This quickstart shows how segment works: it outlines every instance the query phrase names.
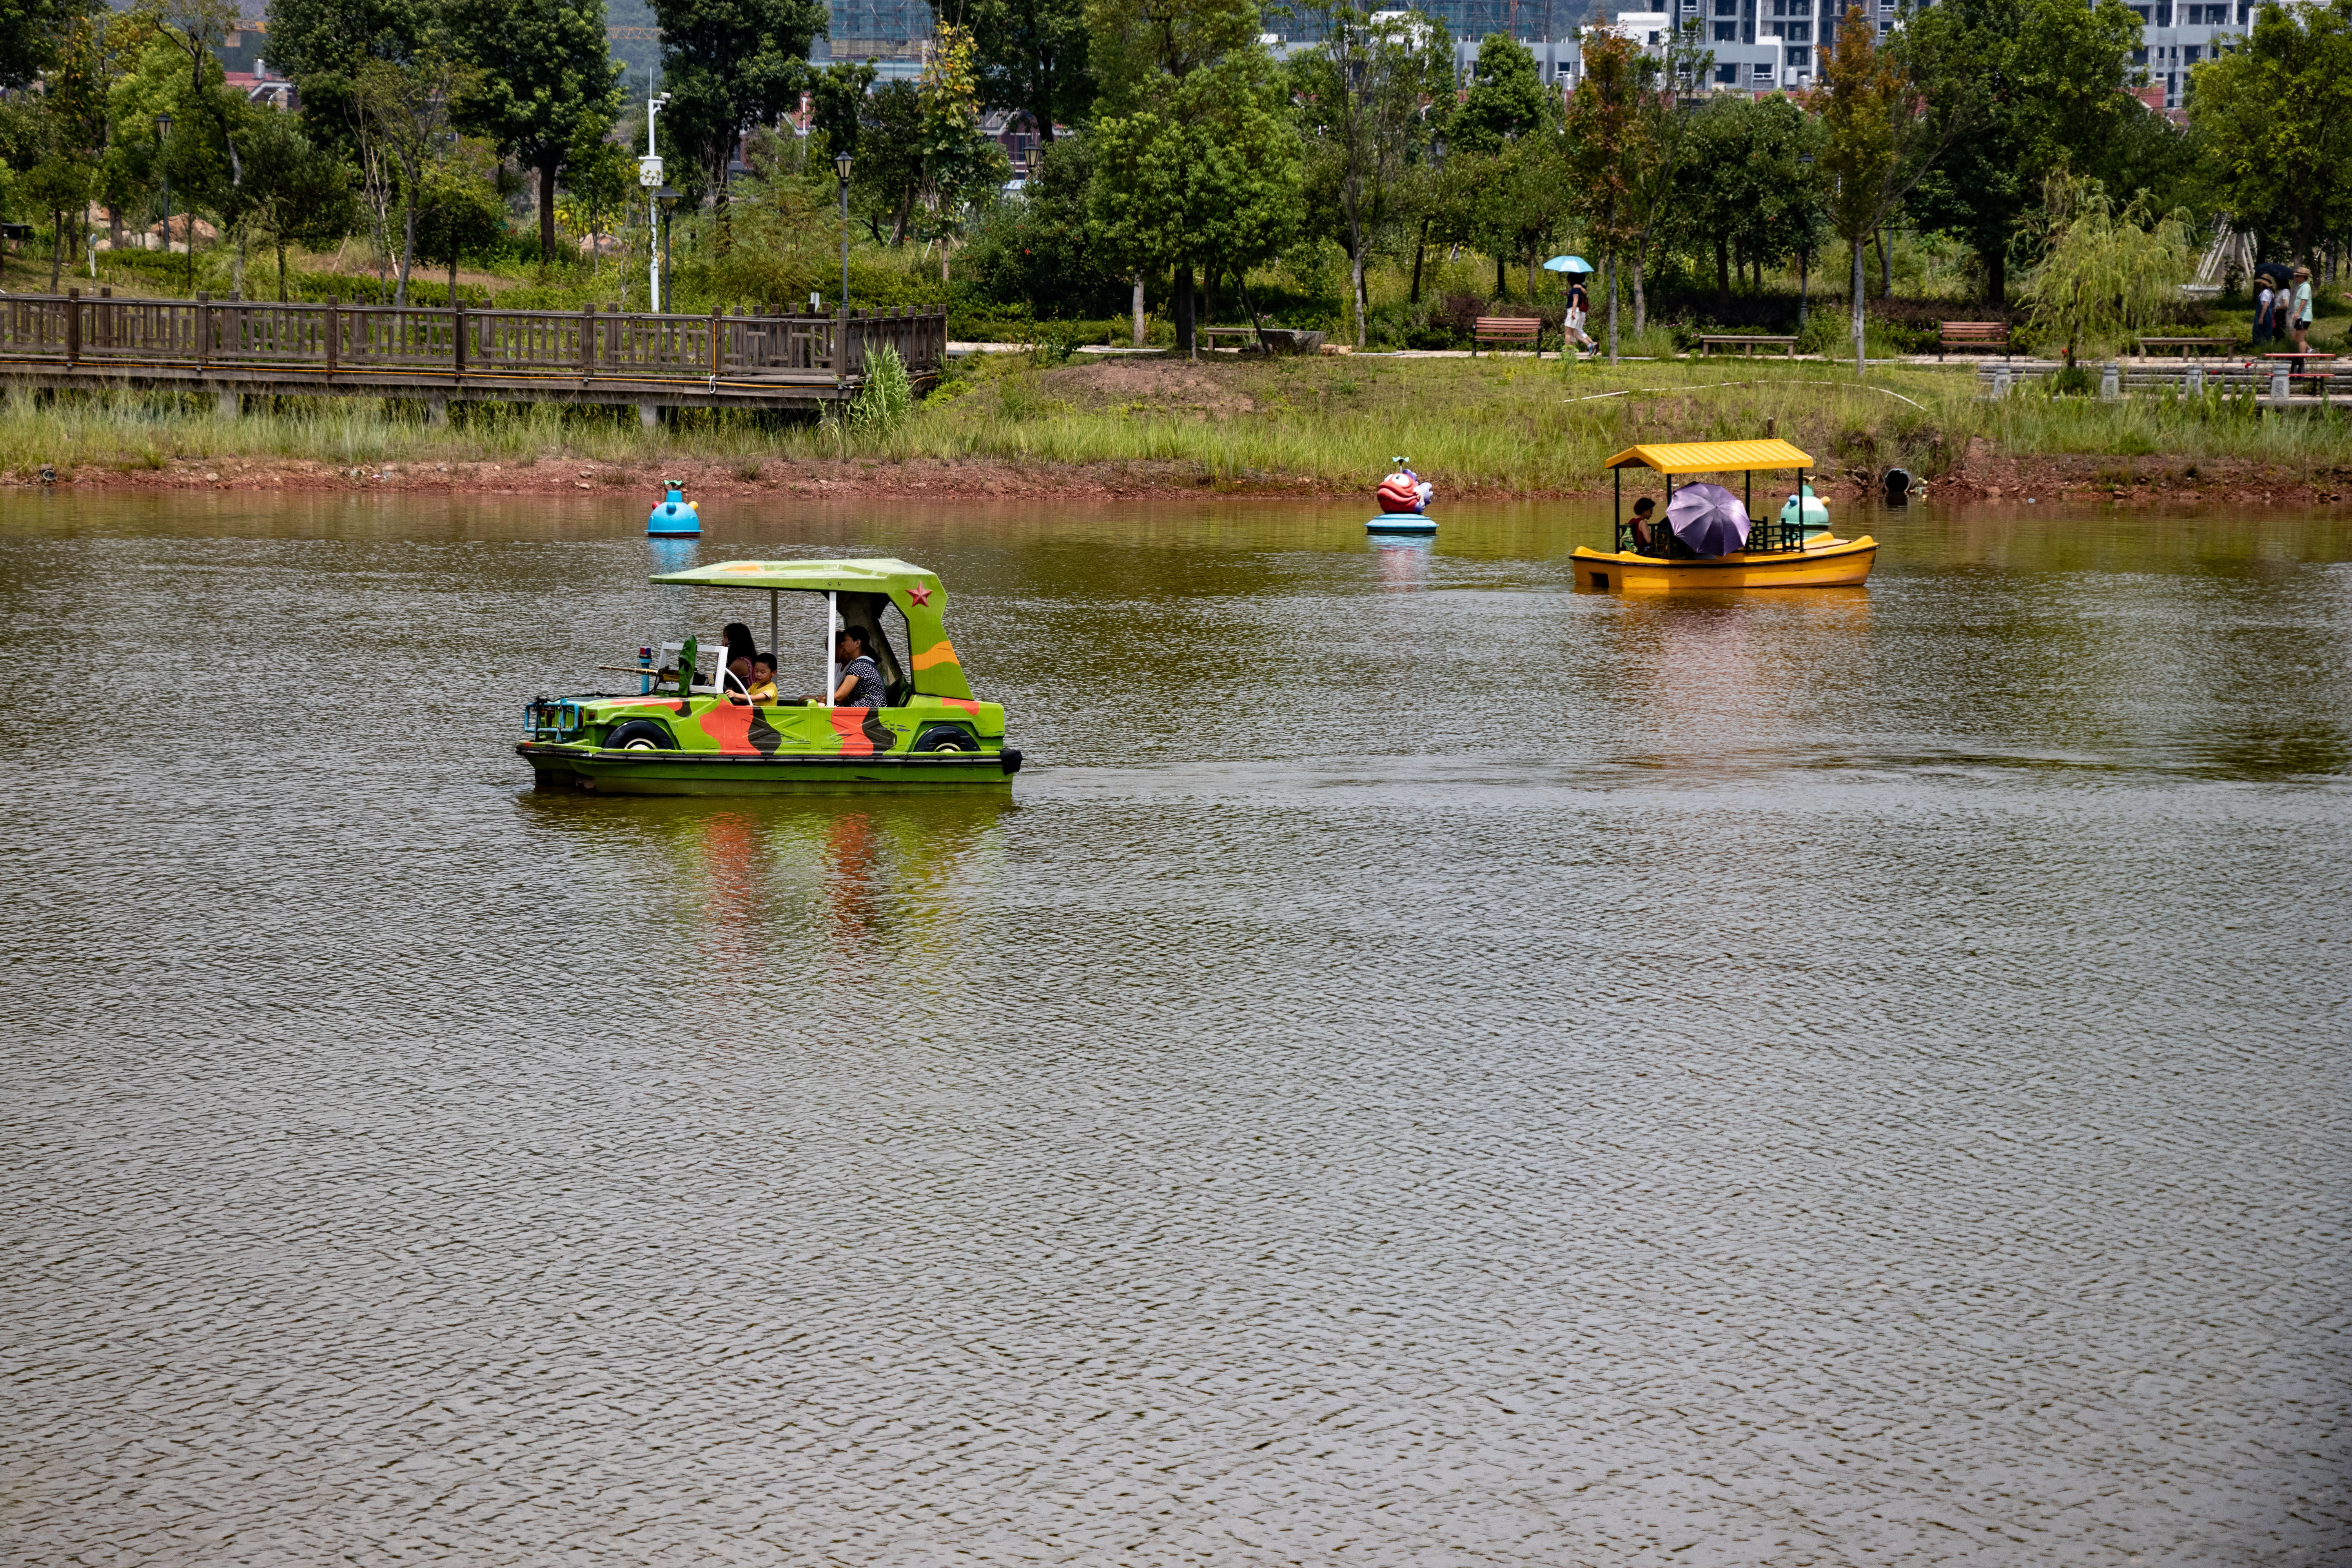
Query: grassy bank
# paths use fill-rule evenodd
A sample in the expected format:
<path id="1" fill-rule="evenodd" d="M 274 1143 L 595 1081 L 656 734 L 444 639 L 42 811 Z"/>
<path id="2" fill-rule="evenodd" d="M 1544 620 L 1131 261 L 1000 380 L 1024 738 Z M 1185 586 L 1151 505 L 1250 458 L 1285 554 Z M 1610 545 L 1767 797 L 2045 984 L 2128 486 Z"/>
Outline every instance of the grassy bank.
<path id="1" fill-rule="evenodd" d="M 884 436 L 844 436 L 805 419 L 692 414 L 650 432 L 627 410 L 457 405 L 448 426 L 428 426 L 421 405 L 373 400 L 286 399 L 236 418 L 220 418 L 208 400 L 102 394 L 11 400 L 0 416 L 0 468 L 21 480 L 48 468 L 71 479 L 229 460 L 342 469 L 395 465 L 497 464 L 509 470 L 583 462 L 635 469 L 683 463 L 731 468 L 746 479 L 847 456 L 866 464 L 982 459 L 1054 466 L 1143 466 L 1168 483 L 1357 489 L 1402 452 L 1451 492 L 1554 493 L 1601 487 L 1605 457 L 1639 441 L 1750 437 L 1770 426 L 1812 453 L 1827 475 L 1865 476 L 1898 464 L 1924 476 L 1944 476 L 1981 457 L 2113 458 L 2121 469 L 2257 463 L 2302 478 L 2334 470 L 2347 450 L 2347 412 L 2265 414 L 2216 398 L 2193 404 L 2147 396 L 2116 405 L 2028 391 L 1994 405 L 1965 369 L 1886 368 L 1864 383 L 1829 364 L 1710 362 L 1563 367 L 1556 362 L 1323 358 L 1266 362 L 1116 360 L 1041 367 L 1021 355 L 969 361 L 902 428 Z"/>

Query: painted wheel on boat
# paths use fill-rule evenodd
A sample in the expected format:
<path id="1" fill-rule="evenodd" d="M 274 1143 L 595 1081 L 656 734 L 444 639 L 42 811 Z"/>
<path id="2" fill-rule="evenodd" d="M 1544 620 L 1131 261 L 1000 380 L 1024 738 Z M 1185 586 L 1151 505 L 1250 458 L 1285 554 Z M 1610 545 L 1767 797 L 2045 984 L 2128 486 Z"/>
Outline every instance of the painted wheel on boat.
<path id="1" fill-rule="evenodd" d="M 977 740 L 971 731 L 961 725 L 950 724 L 937 724 L 925 729 L 919 736 L 912 749 L 916 752 L 970 752 L 978 751 Z"/>
<path id="2" fill-rule="evenodd" d="M 617 726 L 608 734 L 604 743 L 604 749 L 639 752 L 651 751 L 673 751 L 677 749 L 676 742 L 666 725 L 652 720 L 635 720 Z"/>

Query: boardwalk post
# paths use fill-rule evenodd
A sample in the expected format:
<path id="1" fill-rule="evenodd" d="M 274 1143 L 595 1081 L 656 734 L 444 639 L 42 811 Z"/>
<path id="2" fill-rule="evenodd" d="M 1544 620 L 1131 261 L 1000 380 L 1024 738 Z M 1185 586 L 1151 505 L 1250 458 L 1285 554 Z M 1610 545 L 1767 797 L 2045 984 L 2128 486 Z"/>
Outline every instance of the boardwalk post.
<path id="1" fill-rule="evenodd" d="M 714 306 L 710 312 L 709 353 L 708 357 L 709 373 L 715 377 L 722 373 L 723 324 L 721 308 Z"/>
<path id="2" fill-rule="evenodd" d="M 331 380 L 338 370 L 340 295 L 331 295 L 326 308 L 324 321 L 325 342 L 324 363 L 326 374 Z"/>
<path id="3" fill-rule="evenodd" d="M 454 305 L 452 310 L 453 340 L 453 377 L 463 378 L 466 367 L 466 353 L 467 321 L 465 309 L 461 301 Z"/>
<path id="4" fill-rule="evenodd" d="M 80 347 L 80 318 L 79 289 L 68 289 L 65 307 L 65 338 L 67 364 L 70 368 L 78 362 Z"/>
<path id="5" fill-rule="evenodd" d="M 208 366 L 211 310 L 209 292 L 198 291 L 194 296 L 194 318 L 196 341 L 196 357 L 199 369 Z"/>
<path id="6" fill-rule="evenodd" d="M 591 374 L 594 362 L 594 342 L 597 325 L 596 319 L 597 306 L 591 300 L 583 310 L 577 357 L 579 371 L 583 381 Z"/>

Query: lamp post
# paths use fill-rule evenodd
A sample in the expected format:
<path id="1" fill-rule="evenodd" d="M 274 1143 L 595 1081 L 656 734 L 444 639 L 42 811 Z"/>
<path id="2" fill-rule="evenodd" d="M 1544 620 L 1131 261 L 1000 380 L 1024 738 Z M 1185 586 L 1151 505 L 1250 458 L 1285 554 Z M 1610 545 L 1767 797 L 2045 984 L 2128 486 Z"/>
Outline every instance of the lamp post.
<path id="1" fill-rule="evenodd" d="M 847 320 L 849 291 L 849 235 L 847 195 L 852 171 L 852 154 L 842 152 L 835 160 L 838 177 L 841 227 L 841 284 L 838 306 L 840 323 L 835 354 L 837 383 L 845 373 L 847 366 Z"/>
<path id="2" fill-rule="evenodd" d="M 165 270 L 167 274 L 172 209 L 167 157 L 164 152 L 173 126 L 172 117 L 168 114 L 158 114 L 154 121 L 157 136 L 159 167 L 161 172 L 163 204 L 163 238 L 166 258 Z M 193 246 L 191 246 L 192 264 L 193 268 Z"/>
<path id="3" fill-rule="evenodd" d="M 672 281 L 670 259 L 670 216 L 679 199 L 679 193 L 665 184 L 657 191 L 656 198 L 660 211 L 660 254 L 658 267 L 659 287 L 656 292 L 656 310 L 661 310 L 660 298 L 668 292 Z"/>

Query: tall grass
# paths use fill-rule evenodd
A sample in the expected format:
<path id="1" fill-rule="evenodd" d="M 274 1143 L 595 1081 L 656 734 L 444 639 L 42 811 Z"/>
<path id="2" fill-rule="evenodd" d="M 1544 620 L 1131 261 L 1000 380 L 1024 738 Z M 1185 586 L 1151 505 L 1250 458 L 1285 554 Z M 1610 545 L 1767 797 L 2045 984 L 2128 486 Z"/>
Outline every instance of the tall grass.
<path id="1" fill-rule="evenodd" d="M 977 364 L 898 425 L 841 430 L 793 416 L 691 413 L 648 431 L 631 410 L 459 404 L 447 426 L 428 425 L 422 404 L 367 399 L 257 399 L 241 417 L 221 417 L 211 400 L 173 395 L 80 394 L 12 398 L 0 412 L 0 470 L 157 468 L 171 462 L 312 462 L 334 468 L 391 464 L 586 462 L 644 468 L 669 462 L 785 463 L 983 458 L 1050 465 L 1142 464 L 1214 485 L 1303 483 L 1343 489 L 1370 482 L 1400 452 L 1446 489 L 1534 492 L 1589 489 L 1604 482 L 1606 458 L 1638 442 L 1754 437 L 1773 427 L 1831 471 L 1903 466 L 1929 476 L 1954 468 L 1979 437 L 1997 453 L 2200 460 L 2251 459 L 2298 468 L 2334 466 L 2347 449 L 2347 413 L 2269 413 L 2212 395 L 2197 402 L 2147 395 L 2113 405 L 2024 390 L 1994 404 L 1969 374 L 1894 368 L 1860 384 L 1825 365 L 1716 361 L 1564 366 L 1555 360 L 1394 361 L 1342 358 L 1180 367 L 1115 384 L 1103 365 L 1046 370 L 1009 355 Z"/>

